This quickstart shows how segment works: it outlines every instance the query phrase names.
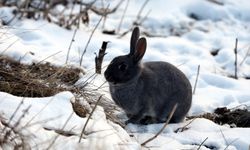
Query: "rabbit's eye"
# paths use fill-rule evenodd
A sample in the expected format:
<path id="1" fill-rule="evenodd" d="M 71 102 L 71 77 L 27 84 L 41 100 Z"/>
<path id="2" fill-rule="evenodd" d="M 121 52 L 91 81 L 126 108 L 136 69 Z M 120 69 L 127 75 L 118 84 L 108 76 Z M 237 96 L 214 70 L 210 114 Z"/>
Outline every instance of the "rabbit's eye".
<path id="1" fill-rule="evenodd" d="M 128 66 L 125 64 L 123 63 L 118 66 L 119 70 L 123 71 L 127 70 Z"/>

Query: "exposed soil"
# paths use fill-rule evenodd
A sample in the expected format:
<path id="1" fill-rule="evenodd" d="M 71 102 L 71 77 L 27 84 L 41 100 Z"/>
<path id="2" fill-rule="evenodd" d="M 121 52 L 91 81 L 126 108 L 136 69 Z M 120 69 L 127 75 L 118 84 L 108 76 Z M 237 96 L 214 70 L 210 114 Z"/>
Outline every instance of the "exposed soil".
<path id="1" fill-rule="evenodd" d="M 192 116 L 188 117 L 189 119 L 198 118 L 205 118 L 211 120 L 216 123 L 221 125 L 224 124 L 228 124 L 232 127 L 250 127 L 250 112 L 246 109 L 229 109 L 225 107 L 221 107 L 223 108 L 219 108 L 215 109 L 214 113 L 206 113 L 202 115 L 198 116 Z"/>

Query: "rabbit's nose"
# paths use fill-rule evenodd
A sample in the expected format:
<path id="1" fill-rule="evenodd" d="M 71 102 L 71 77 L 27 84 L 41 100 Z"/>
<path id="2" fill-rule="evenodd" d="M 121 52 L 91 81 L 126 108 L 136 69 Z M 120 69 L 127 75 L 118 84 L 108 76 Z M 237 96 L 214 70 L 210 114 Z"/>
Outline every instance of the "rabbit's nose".
<path id="1" fill-rule="evenodd" d="M 104 77 L 105 77 L 107 81 L 109 77 L 110 79 L 110 77 L 107 72 L 107 69 L 104 73 Z"/>

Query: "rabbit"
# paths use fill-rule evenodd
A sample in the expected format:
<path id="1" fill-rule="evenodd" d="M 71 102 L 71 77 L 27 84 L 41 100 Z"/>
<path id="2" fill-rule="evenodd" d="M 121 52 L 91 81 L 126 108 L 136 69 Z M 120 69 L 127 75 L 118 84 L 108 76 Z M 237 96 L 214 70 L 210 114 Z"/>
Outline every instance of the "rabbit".
<path id="1" fill-rule="evenodd" d="M 170 123 L 178 123 L 184 120 L 191 106 L 192 100 L 192 88 L 190 83 L 185 74 L 168 62 L 159 61 L 155 61 L 142 63 L 141 61 L 145 53 L 147 44 L 146 39 L 143 37 L 139 38 L 140 32 L 138 27 L 134 27 L 130 41 L 130 53 L 126 55 L 115 57 L 108 66 L 104 73 L 104 77 L 108 82 L 111 96 L 114 102 L 124 110 L 129 119 L 125 123 L 143 124 L 162 123 L 166 121 L 175 104 L 178 104 L 177 108 L 170 121 Z"/>

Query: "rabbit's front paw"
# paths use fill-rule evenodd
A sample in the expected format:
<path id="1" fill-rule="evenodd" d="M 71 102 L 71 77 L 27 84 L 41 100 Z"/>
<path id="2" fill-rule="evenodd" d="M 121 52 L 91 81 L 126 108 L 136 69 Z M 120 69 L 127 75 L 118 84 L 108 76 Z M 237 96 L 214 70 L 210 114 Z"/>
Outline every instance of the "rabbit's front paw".
<path id="1" fill-rule="evenodd" d="M 128 120 L 126 121 L 125 122 L 126 126 L 128 123 L 139 124 L 140 124 L 141 117 L 137 115 L 132 115 L 134 116 L 130 116 Z"/>

